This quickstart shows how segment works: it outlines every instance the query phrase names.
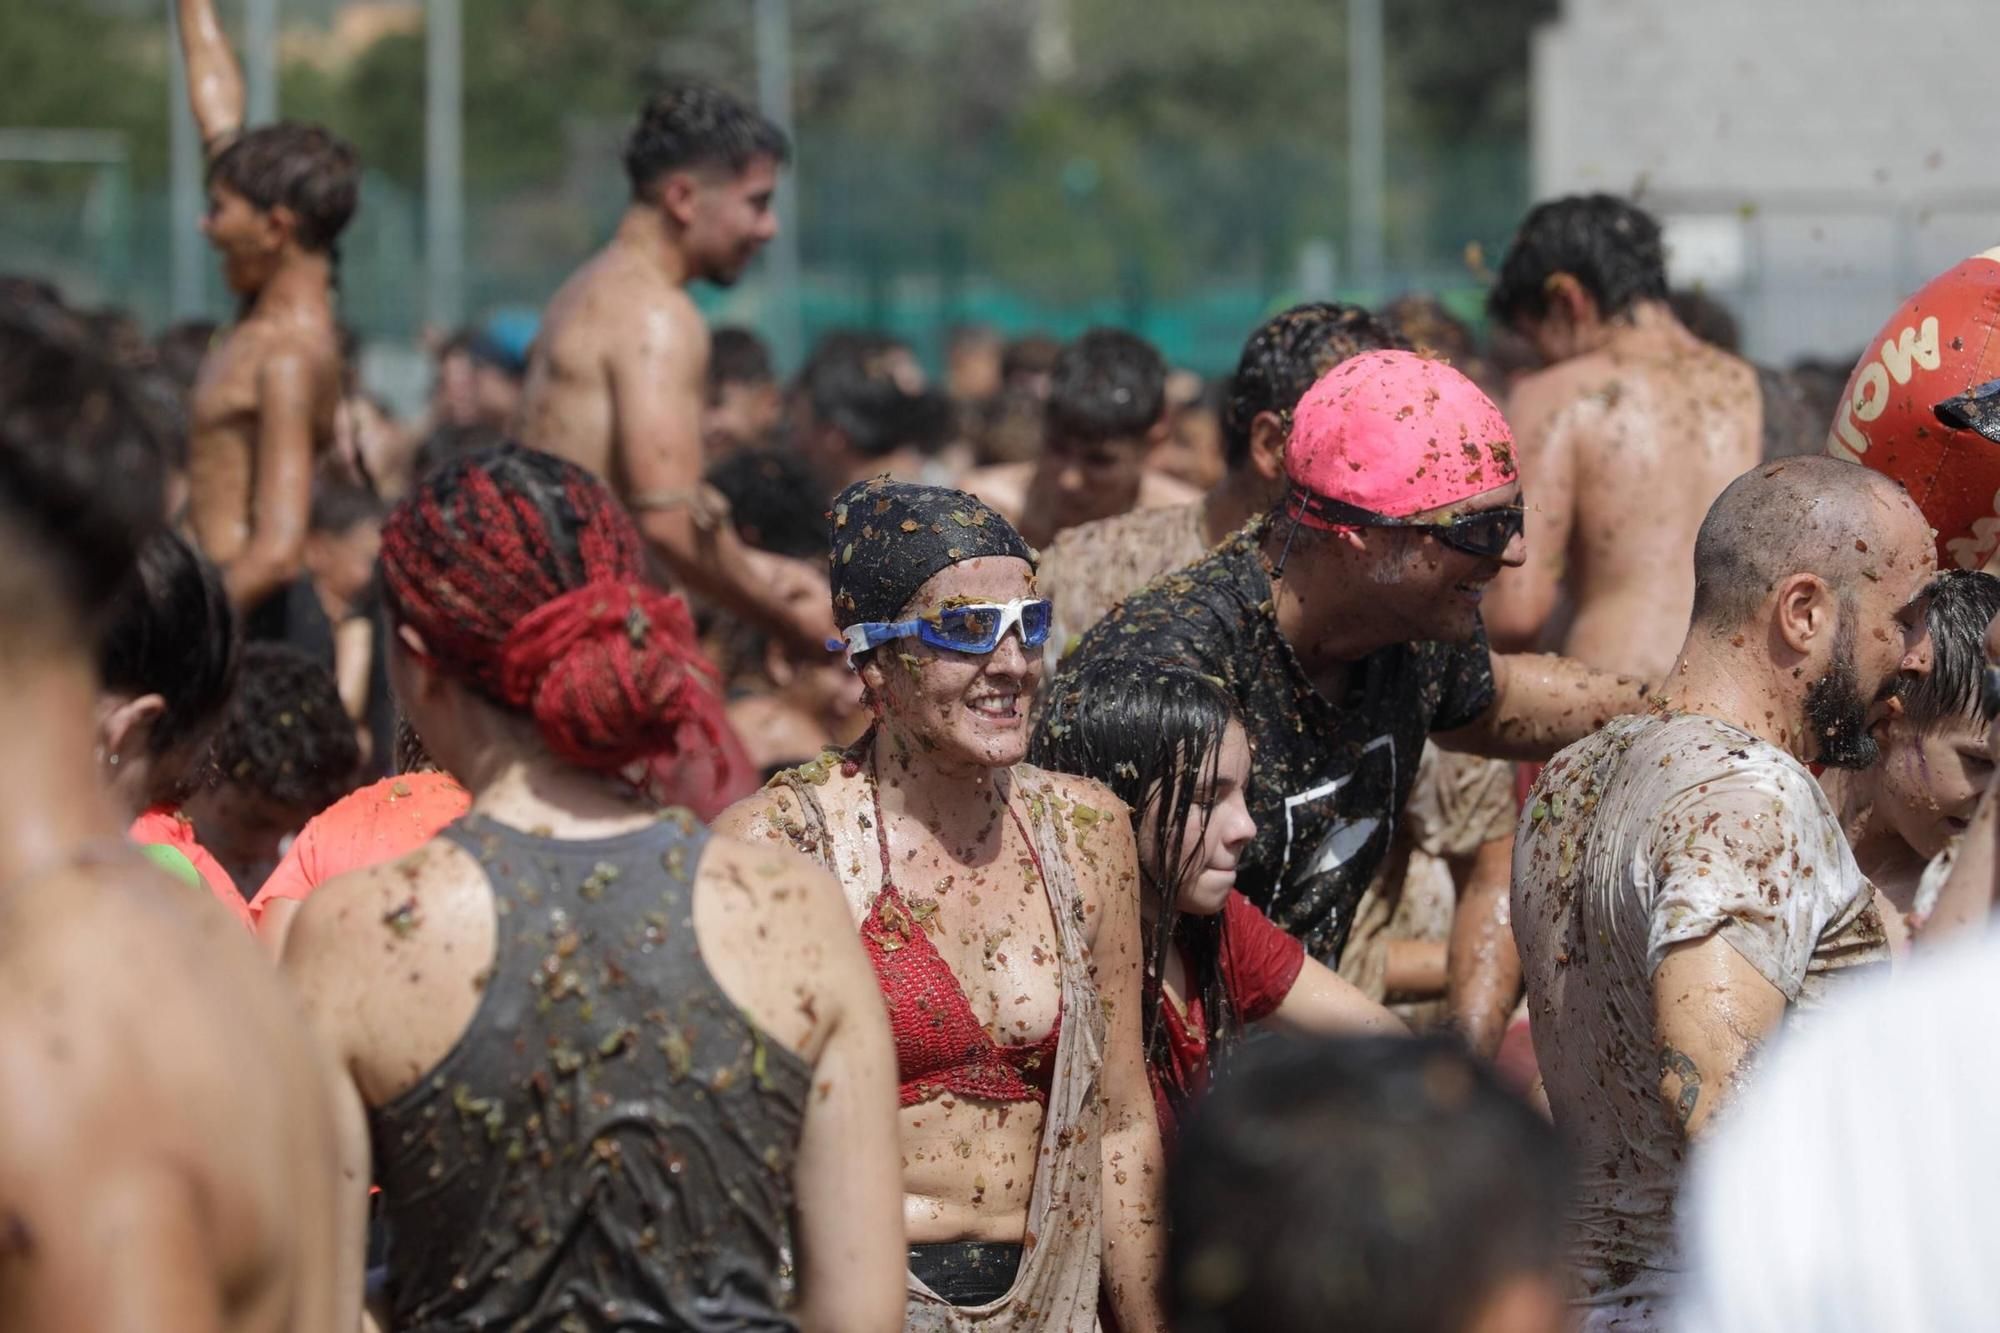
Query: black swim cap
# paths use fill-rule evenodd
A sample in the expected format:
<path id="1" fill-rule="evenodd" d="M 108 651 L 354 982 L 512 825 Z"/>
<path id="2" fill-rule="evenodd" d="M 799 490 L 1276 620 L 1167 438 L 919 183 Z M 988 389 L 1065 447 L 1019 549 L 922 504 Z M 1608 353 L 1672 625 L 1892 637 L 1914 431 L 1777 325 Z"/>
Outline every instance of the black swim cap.
<path id="1" fill-rule="evenodd" d="M 843 629 L 856 623 L 893 621 L 928 578 L 954 564 L 981 557 L 1013 557 L 1035 564 L 1035 553 L 1006 518 L 981 501 L 959 490 L 876 478 L 849 486 L 836 500 L 830 519 L 830 579 L 835 622 Z"/>

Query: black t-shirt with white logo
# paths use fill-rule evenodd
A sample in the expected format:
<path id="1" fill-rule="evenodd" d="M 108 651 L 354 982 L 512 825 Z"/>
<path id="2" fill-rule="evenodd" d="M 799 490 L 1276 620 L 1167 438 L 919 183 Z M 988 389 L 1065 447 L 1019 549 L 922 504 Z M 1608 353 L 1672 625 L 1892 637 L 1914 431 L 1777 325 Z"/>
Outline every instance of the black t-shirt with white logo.
<path id="1" fill-rule="evenodd" d="M 1235 696 L 1254 752 L 1248 804 L 1259 831 L 1239 861 L 1238 888 L 1324 962 L 1338 959 L 1360 901 L 1389 846 L 1394 826 L 1410 792 L 1427 735 L 1468 725 L 1492 706 L 1495 688 L 1484 630 L 1469 644 L 1416 643 L 1386 647 L 1355 664 L 1346 698 L 1329 702 L 1314 688 L 1276 624 L 1270 579 L 1260 551 L 1267 526 L 1260 521 L 1227 539 L 1202 560 L 1138 591 L 1082 638 L 1053 689 L 1066 688 L 1068 673 L 1096 658 L 1150 658 L 1182 662 L 1221 680 Z"/>

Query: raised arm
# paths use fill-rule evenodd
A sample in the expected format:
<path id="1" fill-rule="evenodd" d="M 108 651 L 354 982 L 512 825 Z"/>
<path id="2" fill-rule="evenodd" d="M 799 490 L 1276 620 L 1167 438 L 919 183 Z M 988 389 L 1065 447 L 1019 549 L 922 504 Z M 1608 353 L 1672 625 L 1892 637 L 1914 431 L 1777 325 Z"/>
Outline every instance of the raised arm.
<path id="1" fill-rule="evenodd" d="M 796 647 L 820 650 L 835 633 L 825 575 L 802 562 L 782 559 L 745 545 L 729 523 L 703 523 L 697 509 L 703 479 L 703 450 L 700 431 L 708 349 L 707 331 L 690 301 L 684 308 L 650 316 L 638 336 L 621 341 L 610 368 L 624 498 L 644 536 L 682 586 L 786 637 Z"/>
<path id="2" fill-rule="evenodd" d="M 1573 660 L 1552 655 L 1494 653 L 1492 663 L 1495 691 L 1492 707 L 1470 725 L 1456 731 L 1434 734 L 1432 739 L 1445 748 L 1500 759 L 1542 761 L 1603 727 L 1612 717 L 1645 711 L 1651 689 L 1637 678 L 1600 671 Z"/>
<path id="3" fill-rule="evenodd" d="M 1786 1006 L 1784 995 L 1719 934 L 1674 946 L 1667 951 L 1653 977 L 1654 1018 L 1659 1051 L 1659 1089 L 1672 1123 L 1689 1139 L 1699 1133 L 1740 1082 L 1749 1058 L 1782 1020 Z"/>
<path id="4" fill-rule="evenodd" d="M 1504 570 L 1490 583 L 1482 605 L 1482 616 L 1492 643 L 1502 651 L 1533 651 L 1557 603 L 1566 567 L 1575 507 L 1575 448 L 1560 407 L 1561 386 L 1540 375 L 1528 379 L 1509 398 L 1506 415 L 1515 428 L 1517 459 L 1524 497 L 1526 562 L 1521 566 Z"/>
<path id="5" fill-rule="evenodd" d="M 211 156 L 243 128 L 245 113 L 244 81 L 226 35 L 216 15 L 213 0 L 176 0 L 179 32 L 191 106 L 203 144 Z"/>
<path id="6" fill-rule="evenodd" d="M 1080 855 L 1096 876 L 1102 903 L 1093 950 L 1094 971 L 1106 1013 L 1107 1039 L 1103 1070 L 1105 1113 L 1102 1145 L 1103 1243 L 1103 1288 L 1124 1333 L 1156 1333 L 1166 1327 L 1160 1297 L 1166 1242 L 1162 1221 L 1164 1178 L 1162 1143 L 1143 1048 L 1137 854 L 1130 820 L 1107 792 L 1103 799 L 1119 816 L 1076 831 Z"/>
<path id="7" fill-rule="evenodd" d="M 303 567 L 305 541 L 309 527 L 314 465 L 313 430 L 315 368 L 309 355 L 282 348 L 267 355 L 259 368 L 255 482 L 249 539 L 240 553 L 223 566 L 224 583 L 233 605 L 241 611 L 251 608 L 298 577 Z"/>

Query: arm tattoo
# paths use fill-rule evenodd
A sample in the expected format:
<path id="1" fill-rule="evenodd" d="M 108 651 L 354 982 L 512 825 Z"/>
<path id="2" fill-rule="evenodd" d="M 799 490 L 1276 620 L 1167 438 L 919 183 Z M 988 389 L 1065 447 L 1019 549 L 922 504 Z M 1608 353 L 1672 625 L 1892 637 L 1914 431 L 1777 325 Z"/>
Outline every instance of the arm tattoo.
<path id="1" fill-rule="evenodd" d="M 1701 1092 L 1701 1076 L 1697 1066 L 1691 1057 L 1670 1046 L 1664 1046 L 1662 1050 L 1660 1075 L 1663 1082 L 1670 1075 L 1678 1079 L 1681 1085 L 1673 1107 L 1682 1130 L 1689 1124 Z"/>

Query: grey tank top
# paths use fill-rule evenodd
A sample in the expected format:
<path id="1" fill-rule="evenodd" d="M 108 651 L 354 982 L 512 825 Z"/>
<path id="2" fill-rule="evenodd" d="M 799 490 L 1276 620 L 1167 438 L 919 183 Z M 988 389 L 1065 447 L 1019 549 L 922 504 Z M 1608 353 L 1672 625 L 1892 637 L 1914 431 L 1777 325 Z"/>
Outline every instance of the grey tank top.
<path id="1" fill-rule="evenodd" d="M 496 947 L 490 976 L 470 1025 L 446 1058 L 419 1084 L 369 1115 L 375 1167 L 390 1231 L 390 1302 L 397 1330 L 794 1330 L 791 1178 L 811 1076 L 804 1062 L 753 1026 L 721 989 L 700 957 L 692 921 L 693 878 L 709 836 L 691 817 L 676 811 L 640 831 L 607 839 L 569 842 L 532 836 L 474 814 L 442 833 L 482 864 L 496 897 Z"/>

